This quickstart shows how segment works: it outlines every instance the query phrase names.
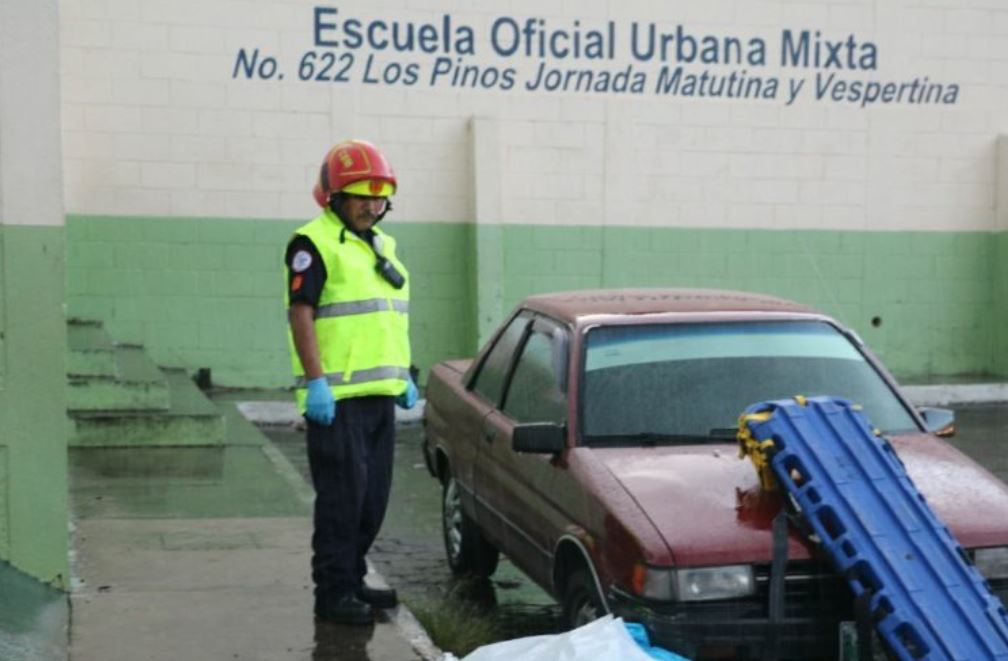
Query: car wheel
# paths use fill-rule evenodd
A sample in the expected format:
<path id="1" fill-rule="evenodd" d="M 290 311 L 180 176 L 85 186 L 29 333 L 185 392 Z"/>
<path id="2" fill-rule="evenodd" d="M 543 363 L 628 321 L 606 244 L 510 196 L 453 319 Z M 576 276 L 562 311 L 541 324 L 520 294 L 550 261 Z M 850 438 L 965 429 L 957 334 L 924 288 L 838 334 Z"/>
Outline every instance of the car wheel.
<path id="1" fill-rule="evenodd" d="M 455 575 L 472 575 L 480 577 L 490 577 L 496 569 L 499 558 L 499 551 L 486 540 L 475 524 L 462 508 L 460 488 L 453 476 L 449 474 L 444 483 L 442 503 L 442 522 L 444 543 L 449 566 Z"/>
<path id="2" fill-rule="evenodd" d="M 571 573 L 567 580 L 562 602 L 564 619 L 569 628 L 573 629 L 584 625 L 601 617 L 606 614 L 603 602 L 587 569 L 582 567 Z"/>

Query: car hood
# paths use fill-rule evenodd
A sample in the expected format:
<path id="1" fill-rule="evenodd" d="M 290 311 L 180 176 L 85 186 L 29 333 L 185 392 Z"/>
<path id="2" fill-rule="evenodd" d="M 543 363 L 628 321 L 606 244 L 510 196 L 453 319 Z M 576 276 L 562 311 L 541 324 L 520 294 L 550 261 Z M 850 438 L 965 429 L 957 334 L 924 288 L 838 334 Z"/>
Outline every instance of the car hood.
<path id="1" fill-rule="evenodd" d="M 734 445 L 701 446 L 595 450 L 599 459 L 616 477 L 666 542 L 668 556 L 648 558 L 657 564 L 698 565 L 767 562 L 771 559 L 771 522 L 781 508 L 781 495 L 763 491 L 751 462 L 739 459 Z M 1008 487 L 945 441 L 929 435 L 917 434 L 890 438 L 910 476 L 940 519 L 948 526 L 959 542 L 967 548 L 1008 544 Z M 813 546 L 792 527 L 788 556 L 793 559 L 810 558 L 814 552 Z"/>

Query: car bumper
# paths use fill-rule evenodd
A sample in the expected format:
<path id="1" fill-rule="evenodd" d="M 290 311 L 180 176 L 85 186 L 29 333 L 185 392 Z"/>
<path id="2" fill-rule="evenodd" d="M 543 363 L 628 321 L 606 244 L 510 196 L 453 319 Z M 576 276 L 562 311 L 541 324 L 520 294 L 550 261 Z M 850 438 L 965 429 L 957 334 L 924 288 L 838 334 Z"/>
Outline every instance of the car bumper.
<path id="1" fill-rule="evenodd" d="M 769 658 L 792 659 L 836 659 L 839 647 L 838 637 L 839 623 L 846 617 L 836 614 L 815 616 L 786 614 L 774 622 L 763 615 L 766 610 L 754 602 L 726 602 L 669 606 L 649 603 L 614 589 L 608 597 L 613 614 L 627 621 L 642 623 L 647 629 L 652 643 L 691 658 L 763 658 L 772 651 Z"/>
<path id="2" fill-rule="evenodd" d="M 614 615 L 630 622 L 639 622 L 647 628 L 652 643 L 690 658 L 722 658 L 755 659 L 769 658 L 810 660 L 815 659 L 838 659 L 840 655 L 840 623 L 854 620 L 853 604 L 850 595 L 838 591 L 841 584 L 838 578 L 833 588 L 820 585 L 815 597 L 810 590 L 791 595 L 780 618 L 772 621 L 766 615 L 765 601 L 760 599 L 684 604 L 666 604 L 646 601 L 615 588 L 609 592 L 609 604 Z M 1008 603 L 1008 580 L 990 581 L 991 590 L 1004 603 Z"/>

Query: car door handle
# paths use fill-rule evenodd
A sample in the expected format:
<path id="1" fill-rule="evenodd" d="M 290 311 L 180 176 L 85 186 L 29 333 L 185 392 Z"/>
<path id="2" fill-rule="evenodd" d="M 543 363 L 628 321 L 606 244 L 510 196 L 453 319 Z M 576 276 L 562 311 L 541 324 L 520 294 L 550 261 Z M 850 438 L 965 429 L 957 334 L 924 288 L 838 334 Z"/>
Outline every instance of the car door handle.
<path id="1" fill-rule="evenodd" d="M 492 443 L 496 436 L 496 430 L 492 429 L 485 429 L 483 435 L 484 440 L 489 443 Z"/>

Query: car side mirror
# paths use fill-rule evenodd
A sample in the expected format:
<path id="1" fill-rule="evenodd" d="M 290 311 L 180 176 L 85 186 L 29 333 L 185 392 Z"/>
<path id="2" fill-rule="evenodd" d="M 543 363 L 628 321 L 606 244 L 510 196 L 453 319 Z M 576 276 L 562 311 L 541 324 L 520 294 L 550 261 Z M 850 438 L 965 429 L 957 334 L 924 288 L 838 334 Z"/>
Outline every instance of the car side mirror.
<path id="1" fill-rule="evenodd" d="M 955 426 L 955 422 L 954 411 L 950 409 L 934 407 L 921 407 L 918 410 L 925 423 L 925 426 L 928 431 L 940 437 L 946 438 L 954 436 L 956 431 Z"/>
<path id="2" fill-rule="evenodd" d="M 552 423 L 524 423 L 514 426 L 512 434 L 512 448 L 515 452 L 549 454 L 561 453 L 566 447 L 565 429 L 563 425 Z"/>

